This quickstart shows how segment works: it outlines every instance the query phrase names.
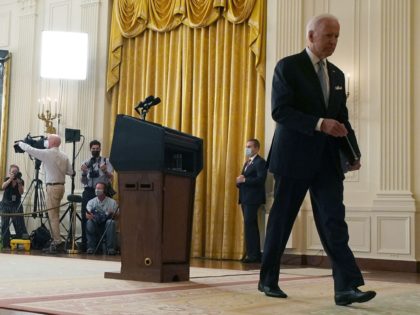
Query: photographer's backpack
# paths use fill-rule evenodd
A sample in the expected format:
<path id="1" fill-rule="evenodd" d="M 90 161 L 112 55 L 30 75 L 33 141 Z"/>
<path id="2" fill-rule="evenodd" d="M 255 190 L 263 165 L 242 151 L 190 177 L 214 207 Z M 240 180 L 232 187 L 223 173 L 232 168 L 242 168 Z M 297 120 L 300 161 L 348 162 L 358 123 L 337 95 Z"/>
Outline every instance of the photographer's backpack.
<path id="1" fill-rule="evenodd" d="M 41 226 L 36 229 L 30 234 L 31 246 L 32 249 L 43 249 L 51 238 L 51 235 L 48 229 L 46 228 L 44 224 L 41 225 Z"/>

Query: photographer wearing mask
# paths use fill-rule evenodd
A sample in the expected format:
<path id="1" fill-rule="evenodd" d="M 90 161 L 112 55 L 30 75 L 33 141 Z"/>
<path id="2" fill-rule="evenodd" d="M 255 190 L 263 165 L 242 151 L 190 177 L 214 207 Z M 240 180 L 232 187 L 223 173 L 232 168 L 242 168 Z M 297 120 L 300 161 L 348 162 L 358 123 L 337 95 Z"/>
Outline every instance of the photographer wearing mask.
<path id="1" fill-rule="evenodd" d="M 4 190 L 2 201 L 0 203 L 0 209 L 2 213 L 23 213 L 23 209 L 21 203 L 21 197 L 24 191 L 24 182 L 21 178 L 22 175 L 19 171 L 19 166 L 11 164 L 9 170 L 9 177 L 6 177 L 2 186 L 2 190 Z M 16 238 L 22 238 L 23 234 L 27 234 L 23 216 L 4 216 L 2 219 L 1 231 L 2 235 L 3 248 L 10 248 L 10 220 L 11 218 L 16 234 Z"/>
<path id="2" fill-rule="evenodd" d="M 105 234 L 105 238 L 106 252 L 103 254 L 116 255 L 116 227 L 115 220 L 118 216 L 117 210 L 118 208 L 116 201 L 106 195 L 106 186 L 103 182 L 96 183 L 95 192 L 96 198 L 90 200 L 87 204 L 87 210 L 86 214 L 87 222 L 86 228 L 87 232 L 87 254 L 94 254 L 99 241 L 101 241 L 101 235 Z"/>
<path id="3" fill-rule="evenodd" d="M 33 157 L 43 162 L 43 166 L 45 171 L 46 193 L 46 205 L 48 210 L 49 208 L 48 214 L 51 227 L 52 240 L 49 246 L 43 249 L 44 252 L 52 254 L 62 251 L 64 251 L 64 242 L 62 242 L 59 225 L 59 218 L 60 204 L 65 191 L 65 175 L 73 176 L 75 175 L 68 157 L 64 153 L 60 151 L 59 147 L 61 143 L 61 139 L 58 135 L 50 134 L 45 141 L 44 144 L 45 149 L 37 149 L 28 144 L 21 141 L 17 143 L 21 149 L 25 151 Z"/>
<path id="4" fill-rule="evenodd" d="M 110 186 L 113 178 L 113 168 L 108 158 L 102 157 L 100 156 L 101 144 L 97 139 L 90 142 L 91 158 L 82 163 L 81 168 L 82 174 L 81 181 L 84 186 L 84 190 L 82 196 L 82 243 L 80 248 L 83 252 L 87 247 L 86 226 L 87 222 L 86 213 L 86 208 L 89 201 L 96 197 L 95 190 L 97 183 L 103 183 L 107 186 Z"/>

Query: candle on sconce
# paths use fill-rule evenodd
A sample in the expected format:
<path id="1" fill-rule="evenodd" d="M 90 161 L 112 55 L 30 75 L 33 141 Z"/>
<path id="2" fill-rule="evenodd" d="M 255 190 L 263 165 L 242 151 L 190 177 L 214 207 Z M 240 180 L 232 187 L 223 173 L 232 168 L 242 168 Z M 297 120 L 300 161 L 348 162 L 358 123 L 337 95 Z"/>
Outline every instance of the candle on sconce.
<path id="1" fill-rule="evenodd" d="M 346 90 L 348 95 L 350 91 L 350 75 L 351 74 L 347 73 L 347 85 Z"/>
<path id="2" fill-rule="evenodd" d="M 59 114 L 58 110 L 57 99 L 55 99 L 54 102 L 54 113 L 55 115 Z"/>
<path id="3" fill-rule="evenodd" d="M 51 114 L 51 98 L 48 97 L 47 100 L 47 112 L 48 110 Z"/>

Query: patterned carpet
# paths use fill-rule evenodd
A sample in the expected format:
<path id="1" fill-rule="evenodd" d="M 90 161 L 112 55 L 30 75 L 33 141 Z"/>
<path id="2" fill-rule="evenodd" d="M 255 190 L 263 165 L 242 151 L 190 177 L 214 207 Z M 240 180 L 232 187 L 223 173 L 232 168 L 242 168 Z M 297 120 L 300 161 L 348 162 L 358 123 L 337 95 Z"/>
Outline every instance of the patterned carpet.
<path id="1" fill-rule="evenodd" d="M 405 284 L 371 281 L 365 289 L 375 289 L 378 293 L 378 297 L 368 303 L 355 305 L 350 307 L 339 307 L 334 305 L 332 295 L 333 290 L 330 272 L 324 269 L 286 269 L 280 280 L 282 289 L 289 295 L 289 299 L 278 299 L 268 298 L 256 290 L 258 275 L 258 270 L 244 271 L 196 268 L 191 268 L 191 278 L 189 282 L 167 283 L 152 283 L 105 279 L 103 275 L 105 271 L 116 272 L 120 269 L 120 262 L 84 260 L 79 259 L 0 254 L 1 267 L 0 272 L 0 307 L 18 310 L 36 312 L 44 314 L 102 314 L 151 314 L 155 315 L 188 314 L 199 315 L 232 314 L 312 314 L 316 315 L 335 314 L 351 315 L 368 314 L 405 315 L 420 314 L 420 286 L 416 284 Z"/>

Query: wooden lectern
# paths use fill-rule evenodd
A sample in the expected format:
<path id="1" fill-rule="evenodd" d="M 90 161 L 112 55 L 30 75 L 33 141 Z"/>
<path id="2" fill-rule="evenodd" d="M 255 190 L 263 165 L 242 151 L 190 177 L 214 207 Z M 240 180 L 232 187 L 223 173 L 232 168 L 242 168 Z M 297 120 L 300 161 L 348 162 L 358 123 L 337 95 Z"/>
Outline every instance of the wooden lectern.
<path id="1" fill-rule="evenodd" d="M 192 221 L 195 189 L 195 179 L 202 168 L 202 149 L 203 143 L 201 139 L 155 124 L 126 115 L 118 115 L 116 120 L 110 158 L 111 162 L 118 174 L 118 186 L 120 210 L 121 250 L 121 273 L 105 273 L 105 278 L 110 278 L 156 282 L 189 281 L 189 269 Z"/>

